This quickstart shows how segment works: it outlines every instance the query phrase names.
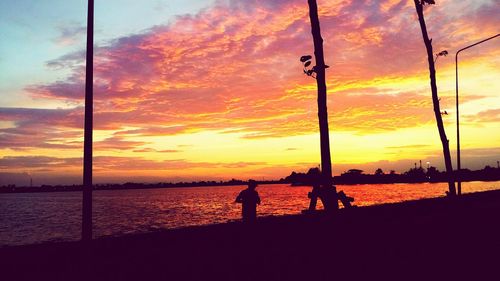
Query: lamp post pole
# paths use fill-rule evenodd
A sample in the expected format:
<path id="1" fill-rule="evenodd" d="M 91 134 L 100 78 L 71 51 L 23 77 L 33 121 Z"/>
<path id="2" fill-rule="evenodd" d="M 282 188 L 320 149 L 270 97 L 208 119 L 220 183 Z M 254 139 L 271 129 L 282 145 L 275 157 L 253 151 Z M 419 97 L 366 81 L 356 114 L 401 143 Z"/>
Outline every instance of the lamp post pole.
<path id="1" fill-rule="evenodd" d="M 83 183 L 82 221 L 82 241 L 90 241 L 92 238 L 92 162 L 92 156 L 93 112 L 93 42 L 94 20 L 94 0 L 88 0 L 87 32 L 86 61 L 85 101 L 84 144 Z"/>
<path id="2" fill-rule="evenodd" d="M 467 46 L 461 49 L 456 52 L 455 60 L 456 66 L 456 119 L 457 141 L 457 172 L 456 176 L 457 186 L 458 195 L 461 195 L 461 170 L 460 147 L 460 142 L 459 119 L 459 101 L 458 78 L 458 57 L 459 53 L 465 50 L 485 42 L 500 36 L 500 33 L 493 36 L 485 39 L 475 43 Z"/>

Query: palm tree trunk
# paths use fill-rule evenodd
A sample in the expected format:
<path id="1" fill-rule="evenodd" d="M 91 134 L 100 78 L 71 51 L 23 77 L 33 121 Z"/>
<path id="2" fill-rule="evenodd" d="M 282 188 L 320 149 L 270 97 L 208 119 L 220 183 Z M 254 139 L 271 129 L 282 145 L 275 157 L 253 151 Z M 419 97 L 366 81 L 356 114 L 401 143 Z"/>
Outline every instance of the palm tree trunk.
<path id="1" fill-rule="evenodd" d="M 425 20 L 423 12 L 423 5 L 421 4 L 421 0 L 414 0 L 415 5 L 421 29 L 424 43 L 426 47 L 428 59 L 430 78 L 430 82 L 432 94 L 433 105 L 435 116 L 440 138 L 442 143 L 444 159 L 445 161 L 446 173 L 448 181 L 449 190 L 448 194 L 452 196 L 456 195 L 456 191 L 453 176 L 453 171 L 449 146 L 449 142 L 446 135 L 442 119 L 440 107 L 436 82 L 436 75 L 432 43 L 432 38 L 430 40 L 427 32 Z"/>
<path id="2" fill-rule="evenodd" d="M 314 51 L 316 64 L 315 68 L 318 93 L 318 114 L 320 133 L 321 161 L 322 184 L 324 188 L 335 188 L 332 184 L 332 173 L 329 138 L 327 103 L 327 90 L 325 78 L 325 66 L 323 48 L 323 40 L 321 36 L 317 5 L 316 0 L 308 0 L 310 21 L 311 21 L 311 29 L 314 45 Z M 333 208 L 338 210 L 338 201 L 333 202 Z"/>
<path id="3" fill-rule="evenodd" d="M 88 7 L 87 30 L 86 74 L 85 95 L 85 113 L 84 136 L 84 156 L 83 179 L 83 192 L 82 215 L 82 240 L 87 241 L 92 240 L 92 153 L 93 117 L 93 48 L 94 0 L 88 0 Z"/>

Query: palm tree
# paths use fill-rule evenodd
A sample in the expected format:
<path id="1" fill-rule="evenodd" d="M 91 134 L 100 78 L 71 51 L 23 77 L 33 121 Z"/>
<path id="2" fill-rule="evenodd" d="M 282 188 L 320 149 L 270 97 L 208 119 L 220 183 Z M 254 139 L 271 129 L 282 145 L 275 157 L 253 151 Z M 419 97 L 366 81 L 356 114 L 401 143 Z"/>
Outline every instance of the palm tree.
<path id="1" fill-rule="evenodd" d="M 328 122 L 327 103 L 327 89 L 325 79 L 325 70 L 328 66 L 325 65 L 323 49 L 323 40 L 321 36 L 317 5 L 316 0 L 308 0 L 310 21 L 311 21 L 311 29 L 314 45 L 314 52 L 316 64 L 313 68 L 313 70 L 316 75 L 318 94 L 318 114 L 320 133 L 321 161 L 322 187 L 334 189 L 331 191 L 336 193 L 335 186 L 332 185 L 332 172 L 330 151 Z M 332 209 L 338 209 L 338 200 L 332 200 Z"/>
<path id="2" fill-rule="evenodd" d="M 435 116 L 440 138 L 442 143 L 445 165 L 449 188 L 448 195 L 452 196 L 456 195 L 456 191 L 453 176 L 453 171 L 449 146 L 449 142 L 446 135 L 442 119 L 440 107 L 436 82 L 436 74 L 433 51 L 432 44 L 432 39 L 429 38 L 427 31 L 423 10 L 423 6 L 426 4 L 435 4 L 433 0 L 414 0 L 415 5 L 421 29 L 423 38 L 427 53 L 430 77 L 430 82 L 432 94 L 433 105 Z"/>
<path id="3" fill-rule="evenodd" d="M 85 98 L 85 113 L 84 136 L 84 155 L 83 178 L 83 192 L 82 215 L 82 240 L 89 241 L 92 239 L 92 146 L 93 124 L 93 55 L 94 9 L 94 0 L 88 0 L 87 36 L 86 67 Z"/>

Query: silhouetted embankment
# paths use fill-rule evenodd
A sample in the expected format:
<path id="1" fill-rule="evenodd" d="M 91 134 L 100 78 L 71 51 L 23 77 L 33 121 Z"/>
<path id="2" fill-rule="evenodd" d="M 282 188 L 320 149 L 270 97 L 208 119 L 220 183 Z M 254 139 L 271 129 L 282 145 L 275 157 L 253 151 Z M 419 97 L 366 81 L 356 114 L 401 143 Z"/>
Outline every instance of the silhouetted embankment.
<path id="1" fill-rule="evenodd" d="M 98 239 L 87 245 L 76 242 L 57 243 L 5 248 L 0 249 L 1 280 L 349 280 L 493 280 L 497 277 L 498 257 L 500 250 L 500 225 L 497 218 L 500 213 L 500 191 L 490 191 L 482 193 L 468 194 L 459 199 L 439 198 L 343 210 L 333 217 L 324 213 L 262 218 L 251 227 L 236 223 L 187 228 L 147 234 Z"/>
<path id="2" fill-rule="evenodd" d="M 136 189 L 170 188 L 188 188 L 192 187 L 221 186 L 226 186 L 247 185 L 249 181 L 246 181 L 235 179 L 227 181 L 204 181 L 182 182 L 172 183 L 168 182 L 152 183 L 139 183 L 129 182 L 121 184 L 93 184 L 93 190 L 113 190 Z M 82 191 L 82 185 L 52 185 L 30 186 L 23 186 L 8 185 L 0 187 L 0 193 L 21 193 L 44 192 L 54 192 L 77 191 Z M 282 180 L 257 181 L 260 184 L 272 184 L 287 183 Z"/>
<path id="3" fill-rule="evenodd" d="M 375 171 L 374 174 L 366 174 L 363 170 L 357 169 L 351 169 L 342 173 L 340 176 L 333 177 L 334 184 L 380 184 L 403 183 L 425 183 L 448 182 L 448 173 L 439 171 L 437 168 L 430 166 L 428 168 L 418 167 L 415 162 L 415 167 L 403 173 L 397 173 L 393 171 L 386 173 L 380 168 Z M 494 168 L 487 165 L 484 169 L 476 170 L 460 169 L 460 178 L 462 182 L 475 181 L 500 181 L 500 167 Z M 320 173 L 318 168 L 311 168 L 305 173 L 299 173 L 293 172 L 283 180 L 294 185 L 313 185 L 318 179 Z M 453 179 L 456 179 L 458 172 L 454 171 L 452 175 Z"/>
<path id="4" fill-rule="evenodd" d="M 448 181 L 446 173 L 442 172 L 431 166 L 426 169 L 416 166 L 403 173 L 399 174 L 392 171 L 388 173 L 384 173 L 381 169 L 377 169 L 374 174 L 365 174 L 363 170 L 355 169 L 351 169 L 343 173 L 339 176 L 334 176 L 333 180 L 335 184 L 380 184 L 403 183 L 446 182 Z M 213 186 L 224 186 L 247 185 L 248 181 L 236 179 L 232 179 L 228 181 L 204 181 L 182 182 L 139 183 L 129 182 L 121 184 L 94 184 L 94 190 L 113 190 L 136 189 L 169 188 L 183 188 Z M 304 185 L 312 186 L 317 181 L 320 173 L 318 168 L 311 168 L 305 173 L 292 172 L 289 176 L 276 180 L 265 180 L 257 181 L 258 184 L 289 184 L 297 186 Z M 58 185 L 24 186 L 7 185 L 0 187 L 0 193 L 14 193 L 47 192 L 82 191 L 82 185 Z M 487 165 L 484 169 L 473 171 L 466 169 L 461 169 L 461 179 L 463 182 L 474 181 L 500 181 L 500 167 L 494 168 Z"/>

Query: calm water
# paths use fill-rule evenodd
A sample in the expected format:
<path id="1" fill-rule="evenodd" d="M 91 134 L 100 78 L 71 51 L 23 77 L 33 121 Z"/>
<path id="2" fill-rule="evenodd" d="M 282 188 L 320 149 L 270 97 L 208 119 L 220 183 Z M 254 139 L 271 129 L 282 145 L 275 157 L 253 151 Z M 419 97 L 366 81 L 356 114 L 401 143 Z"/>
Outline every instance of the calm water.
<path id="1" fill-rule="evenodd" d="M 204 187 L 161 189 L 101 191 L 94 192 L 94 237 L 143 232 L 194 225 L 200 225 L 218 223 L 239 219 L 241 205 L 232 203 L 237 195 L 246 186 L 234 186 L 230 187 Z M 37 243 L 45 241 L 78 240 L 80 236 L 81 204 L 81 192 L 59 192 L 50 193 L 0 194 L 0 246 Z M 442 196 L 447 189 L 447 185 L 443 183 L 427 184 L 401 184 L 338 186 L 338 190 L 343 190 L 350 196 L 356 197 L 355 205 L 360 206 Z M 308 207 L 307 194 L 311 187 L 291 187 L 287 185 L 262 185 L 257 188 L 263 202 L 258 208 L 258 215 L 274 215 L 297 214 Z M 495 182 L 477 182 L 463 183 L 463 193 L 469 192 L 500 189 L 500 181 Z"/>

